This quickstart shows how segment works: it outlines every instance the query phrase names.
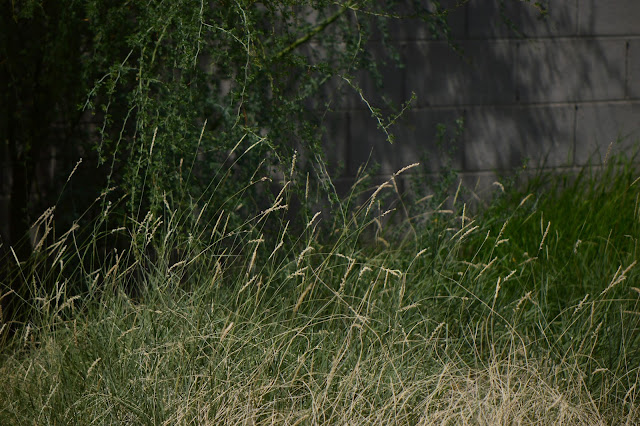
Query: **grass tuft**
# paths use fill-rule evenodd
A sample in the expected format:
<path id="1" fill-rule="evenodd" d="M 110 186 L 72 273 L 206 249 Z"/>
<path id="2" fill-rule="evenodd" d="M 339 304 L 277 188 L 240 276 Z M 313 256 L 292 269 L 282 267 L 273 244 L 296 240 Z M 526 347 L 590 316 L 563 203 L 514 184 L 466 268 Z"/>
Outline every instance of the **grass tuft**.
<path id="1" fill-rule="evenodd" d="M 106 229 L 108 210 L 87 231 L 76 226 L 56 239 L 50 238 L 53 210 L 42 215 L 34 258 L 15 269 L 25 284 L 24 297 L 31 307 L 27 322 L 20 324 L 1 352 L 0 424 L 86 424 L 101 423 L 152 424 L 557 424 L 637 424 L 640 420 L 637 397 L 640 369 L 638 256 L 640 187 L 632 163 L 609 160 L 607 169 L 593 173 L 588 169 L 573 177 L 541 176 L 521 192 L 510 190 L 485 211 L 471 218 L 467 209 L 427 211 L 421 223 L 386 224 L 375 200 L 385 191 L 397 197 L 395 184 L 380 185 L 360 205 L 354 195 L 342 203 L 337 220 L 327 227 L 325 216 L 314 211 L 298 229 L 288 224 L 286 212 L 291 196 L 284 181 L 272 204 L 234 229 L 228 227 L 229 212 L 203 202 L 195 217 L 168 207 L 162 216 L 147 215 L 142 222 L 123 229 Z M 387 228 L 400 226 L 411 228 L 409 233 Z"/>

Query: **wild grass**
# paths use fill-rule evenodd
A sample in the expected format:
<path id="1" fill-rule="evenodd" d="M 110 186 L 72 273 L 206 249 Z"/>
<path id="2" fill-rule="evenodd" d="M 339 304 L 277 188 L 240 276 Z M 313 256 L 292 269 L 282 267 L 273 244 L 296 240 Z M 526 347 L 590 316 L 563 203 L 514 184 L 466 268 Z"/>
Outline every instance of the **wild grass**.
<path id="1" fill-rule="evenodd" d="M 131 229 L 108 229 L 107 212 L 86 232 L 94 236 L 82 245 L 78 228 L 36 247 L 37 262 L 22 263 L 18 270 L 27 287 L 31 314 L 4 346 L 1 353 L 0 424 L 332 424 L 637 424 L 640 420 L 637 397 L 640 371 L 638 256 L 640 183 L 631 162 L 610 161 L 605 172 L 592 173 L 587 169 L 573 179 L 545 176 L 533 181 L 524 192 L 511 191 L 473 218 L 458 198 L 451 209 L 433 209 L 400 224 L 385 221 L 375 198 L 395 190 L 392 180 L 359 205 L 353 197 L 342 204 L 354 206 L 328 227 L 326 214 L 311 215 L 296 229 L 286 221 L 284 206 L 290 201 L 286 177 L 273 204 L 231 230 L 228 210 L 203 204 L 196 220 L 167 206 L 162 216 L 150 215 Z M 52 211 L 39 222 L 44 236 L 54 216 Z"/>

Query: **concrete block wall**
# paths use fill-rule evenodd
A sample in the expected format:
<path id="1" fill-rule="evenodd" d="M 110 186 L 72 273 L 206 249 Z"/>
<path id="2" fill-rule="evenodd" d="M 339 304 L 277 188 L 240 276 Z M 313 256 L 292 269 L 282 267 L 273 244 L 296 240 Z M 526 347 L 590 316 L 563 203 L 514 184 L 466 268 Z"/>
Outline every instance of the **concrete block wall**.
<path id="1" fill-rule="evenodd" d="M 343 181 L 350 181 L 363 161 L 378 162 L 380 179 L 427 154 L 427 170 L 437 173 L 443 166 L 443 150 L 437 146 L 435 135 L 438 122 L 450 126 L 459 116 L 465 120 L 465 130 L 449 163 L 459 171 L 464 181 L 490 185 L 495 177 L 521 166 L 527 158 L 529 168 L 553 168 L 576 169 L 588 163 L 601 163 L 609 149 L 630 153 L 640 142 L 640 0 L 548 0 L 548 16 L 543 20 L 532 2 L 505 0 L 502 12 L 515 24 L 516 32 L 503 22 L 499 0 L 472 0 L 450 12 L 449 23 L 463 54 L 456 53 L 443 41 L 433 40 L 425 24 L 402 22 L 391 26 L 391 35 L 404 67 L 398 67 L 390 61 L 382 67 L 383 87 L 378 88 L 365 76 L 360 75 L 357 83 L 375 106 L 383 106 L 383 95 L 398 104 L 416 92 L 417 100 L 392 131 L 396 137 L 395 145 L 388 144 L 364 102 L 346 86 L 334 93 L 326 123 L 331 123 L 327 135 L 332 160 L 344 163 Z M 368 48 L 374 57 L 386 58 L 381 42 L 373 40 Z M 611 144 L 621 138 L 623 142 Z"/>
<path id="2" fill-rule="evenodd" d="M 449 15 L 450 30 L 464 54 L 459 55 L 444 41 L 433 40 L 427 25 L 417 21 L 397 21 L 389 24 L 394 45 L 404 66 L 400 68 L 388 57 L 381 41 L 374 39 L 367 48 L 374 58 L 387 62 L 380 68 L 384 85 L 380 89 L 362 72 L 355 81 L 375 107 L 383 107 L 385 97 L 400 105 L 415 92 L 418 99 L 392 130 L 396 138 L 394 146 L 389 144 L 363 101 L 344 81 L 337 81 L 340 88 L 327 94 L 331 102 L 329 111 L 322 111 L 327 129 L 326 139 L 330 162 L 343 164 L 335 186 L 347 190 L 362 162 L 380 163 L 375 181 L 383 181 L 396 171 L 423 158 L 425 169 L 435 175 L 446 167 L 456 168 L 467 187 L 491 188 L 498 175 L 517 169 L 527 157 L 531 167 L 575 169 L 588 163 L 603 161 L 612 142 L 623 136 L 622 143 L 614 145 L 615 150 L 630 152 L 640 140 L 640 0 L 543 0 L 550 12 L 542 21 L 532 1 L 506 0 L 493 0 L 440 0 L 441 4 L 454 8 Z M 0 233 L 6 233 L 8 218 L 9 168 L 7 147 L 3 145 L 0 160 Z M 465 120 L 465 131 L 455 147 L 437 145 L 436 131 L 439 123 L 451 129 L 460 116 Z M 518 32 L 503 23 L 503 14 L 510 18 Z"/>

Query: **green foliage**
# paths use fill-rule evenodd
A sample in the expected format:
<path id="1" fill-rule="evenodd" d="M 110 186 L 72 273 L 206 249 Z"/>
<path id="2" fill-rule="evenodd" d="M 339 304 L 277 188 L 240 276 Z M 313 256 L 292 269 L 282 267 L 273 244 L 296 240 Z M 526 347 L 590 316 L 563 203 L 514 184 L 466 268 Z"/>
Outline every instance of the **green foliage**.
<path id="1" fill-rule="evenodd" d="M 369 16 L 393 18 L 395 5 L 370 2 L 334 4 L 323 1 L 287 2 L 228 2 L 214 5 L 196 1 L 161 2 L 143 6 L 129 3 L 111 5 L 101 2 L 88 2 L 87 16 L 95 32 L 94 66 L 99 70 L 109 66 L 110 71 L 98 79 L 87 104 L 100 109 L 104 122 L 98 153 L 100 163 L 111 162 L 108 186 L 115 180 L 129 196 L 127 216 L 136 217 L 149 206 L 157 210 L 165 197 L 181 205 L 206 196 L 206 189 L 214 184 L 219 204 L 257 177 L 274 177 L 270 170 L 290 163 L 296 150 L 314 161 L 321 158 L 319 120 L 305 108 L 321 87 L 333 79 L 348 75 L 366 65 L 375 71 L 375 65 L 366 60 L 365 47 L 373 23 Z M 220 174 L 234 147 L 234 155 L 242 155 L 242 163 Z M 308 164 L 302 165 L 304 173 L 312 170 Z"/>
<path id="2" fill-rule="evenodd" d="M 15 267 L 52 269 L 51 264 L 30 258 L 34 247 L 28 230 L 44 210 L 55 205 L 54 229 L 47 236 L 51 242 L 76 223 L 99 227 L 101 252 L 129 246 L 130 238 L 146 251 L 157 248 L 137 239 L 136 233 L 108 233 L 117 228 L 135 229 L 149 223 L 149 217 L 167 223 L 172 210 L 178 210 L 184 238 L 194 220 L 209 223 L 225 211 L 234 226 L 240 226 L 248 217 L 267 208 L 276 199 L 281 182 L 286 181 L 305 213 L 300 221 L 309 220 L 310 199 L 338 201 L 334 189 L 328 184 L 321 146 L 320 116 L 327 110 L 319 94 L 362 68 L 375 73 L 375 65 L 366 55 L 366 42 L 380 21 L 397 18 L 402 5 L 396 2 L 269 1 L 265 2 L 233 1 L 209 2 L 188 0 L 151 2 L 78 0 L 69 2 L 32 1 L 3 3 L 0 71 L 8 89 L 4 92 L 2 132 L 6 137 L 11 155 L 12 179 L 9 234 L 0 266 L 12 279 L 2 285 L 26 298 L 23 290 L 29 286 Z M 51 155 L 59 160 L 55 179 L 47 186 L 38 185 L 37 170 L 51 167 Z M 437 14 L 416 7 L 411 14 L 429 21 Z M 55 284 L 54 274 L 41 273 L 54 281 L 41 283 L 47 289 Z M 204 212 L 209 217 L 199 217 L 193 212 Z"/>

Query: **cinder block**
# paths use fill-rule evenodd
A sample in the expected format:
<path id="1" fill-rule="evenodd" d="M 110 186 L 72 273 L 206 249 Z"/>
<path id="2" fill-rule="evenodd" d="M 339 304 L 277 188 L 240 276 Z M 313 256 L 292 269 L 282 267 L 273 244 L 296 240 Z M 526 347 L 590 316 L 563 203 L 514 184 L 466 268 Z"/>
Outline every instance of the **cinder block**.
<path id="1" fill-rule="evenodd" d="M 1 178 L 0 185 L 0 196 L 9 195 L 11 186 L 11 181 L 10 183 L 11 175 L 11 165 L 9 148 L 9 144 L 3 141 L 0 151 L 1 156 L 0 159 L 0 174 Z M 5 129 L 0 129 L 1 131 Z"/>
<path id="2" fill-rule="evenodd" d="M 632 102 L 610 103 L 578 106 L 576 121 L 576 165 L 597 164 L 603 162 L 609 150 L 609 155 L 618 152 L 626 152 L 630 154 L 639 146 L 640 140 L 640 102 Z"/>
<path id="3" fill-rule="evenodd" d="M 579 4 L 578 25 L 579 34 L 586 35 L 640 35 L 640 2 L 636 0 L 580 0 Z"/>
<path id="4" fill-rule="evenodd" d="M 399 105 L 406 101 L 404 92 L 402 63 L 399 61 L 402 56 L 403 45 L 392 46 L 396 51 L 391 51 L 380 42 L 373 42 L 366 46 L 366 54 L 370 55 L 366 62 L 377 65 L 377 73 L 366 70 L 354 71 L 352 77 L 340 76 L 335 76 L 323 86 L 318 98 L 314 101 L 315 109 L 322 110 L 328 108 L 334 110 L 364 110 L 368 108 L 362 97 L 375 108 L 384 108 L 390 102 L 395 105 Z M 394 54 L 398 56 L 398 60 L 393 59 Z M 362 90 L 362 96 L 358 91 Z"/>
<path id="5" fill-rule="evenodd" d="M 418 162 L 422 163 L 420 169 L 416 168 L 413 172 L 437 172 L 448 166 L 459 170 L 462 166 L 462 140 L 459 147 L 454 147 L 450 140 L 454 136 L 456 119 L 463 115 L 463 111 L 451 108 L 441 109 L 414 110 L 406 112 L 397 125 L 393 126 L 388 130 L 396 137 L 393 144 L 389 143 L 384 132 L 377 128 L 377 122 L 370 113 L 362 112 L 355 112 L 351 114 L 348 170 L 350 175 L 355 175 L 361 165 L 368 162 L 369 166 L 377 163 L 380 167 L 378 174 L 389 176 L 406 166 Z M 440 144 L 436 136 L 438 123 L 444 124 L 447 130 L 445 137 Z"/>
<path id="6" fill-rule="evenodd" d="M 467 111 L 467 126 L 464 139 L 464 171 L 475 171 L 510 170 L 522 166 L 525 159 L 529 159 L 528 167 L 558 167 L 572 164 L 574 106 L 523 106 L 521 107 L 474 107 Z"/>
<path id="7" fill-rule="evenodd" d="M 2 195 L 0 198 L 0 242 L 2 242 L 2 245 L 6 247 L 9 242 L 9 197 Z M 4 254 L 1 251 L 0 254 Z"/>
<path id="8" fill-rule="evenodd" d="M 549 12 L 545 14 L 532 2 L 516 1 L 484 0 L 469 3 L 469 38 L 511 38 L 532 37 L 567 36 L 575 35 L 577 31 L 577 7 L 578 0 L 551 0 L 543 1 L 541 6 Z M 504 6 L 501 11 L 501 2 Z"/>
<path id="9" fill-rule="evenodd" d="M 524 41 L 518 46 L 516 75 L 519 99 L 523 102 L 561 102 L 622 99 L 625 93 L 625 60 L 626 48 L 625 41 L 621 39 L 605 40 L 590 39 L 574 40 L 558 39 L 560 40 L 536 40 Z"/>
<path id="10" fill-rule="evenodd" d="M 472 215 L 483 209 L 488 207 L 492 199 L 493 199 L 501 193 L 500 178 L 497 173 L 489 171 L 490 172 L 469 172 L 460 174 L 461 184 L 462 189 L 460 198 L 460 202 L 466 204 L 466 209 L 467 215 Z"/>
<path id="11" fill-rule="evenodd" d="M 332 178 L 336 177 L 345 176 L 346 170 L 347 148 L 349 144 L 349 113 L 345 112 L 328 112 L 322 117 L 321 122 L 323 132 L 322 145 L 326 156 L 328 172 Z"/>
<path id="12" fill-rule="evenodd" d="M 416 9 L 406 4 L 411 2 L 402 3 L 404 6 L 397 9 L 400 16 L 404 19 L 392 19 L 388 20 L 388 32 L 392 40 L 401 41 L 432 40 L 444 40 L 446 37 L 442 34 L 442 30 L 447 29 L 453 39 L 461 39 L 466 38 L 466 24 L 467 16 L 466 9 L 468 5 L 458 0 L 443 0 L 439 1 L 441 8 L 436 11 L 433 1 L 422 0 L 420 6 L 424 10 L 433 14 L 433 21 L 427 21 L 417 18 Z"/>
<path id="13" fill-rule="evenodd" d="M 329 78 L 318 74 L 317 79 L 327 78 L 327 81 L 317 81 L 318 86 L 312 89 L 314 90 L 304 102 L 305 107 L 311 110 L 318 111 L 321 113 L 329 109 L 333 110 L 343 108 L 348 104 L 343 101 L 344 95 L 349 92 L 342 86 L 346 83 L 336 76 Z M 307 62 L 315 65 L 328 62 L 330 59 L 330 53 L 328 47 L 314 42 L 303 45 L 296 50 L 296 54 L 305 57 Z"/>
<path id="14" fill-rule="evenodd" d="M 1 179 L 0 186 L 0 196 L 9 195 L 10 193 L 12 181 L 11 170 L 8 163 L 0 164 L 0 175 Z"/>
<path id="15" fill-rule="evenodd" d="M 405 51 L 406 73 L 405 89 L 409 95 L 414 90 L 418 96 L 417 106 L 421 107 L 430 106 L 445 106 L 469 104 L 502 104 L 515 102 L 515 42 L 503 41 L 470 41 L 459 43 L 464 51 L 462 56 L 455 52 L 445 42 L 419 42 L 408 44 Z"/>
<path id="16" fill-rule="evenodd" d="M 627 94 L 629 98 L 637 99 L 640 98 L 640 40 L 635 39 L 628 42 L 627 55 L 628 66 L 627 71 Z"/>
<path id="17" fill-rule="evenodd" d="M 355 181 L 353 177 L 347 176 L 346 176 L 332 180 L 333 185 L 339 197 L 343 198 L 343 199 L 348 197 L 354 193 L 354 185 Z M 364 200 L 360 198 L 359 202 L 364 202 Z M 362 187 L 358 189 L 363 189 Z"/>

